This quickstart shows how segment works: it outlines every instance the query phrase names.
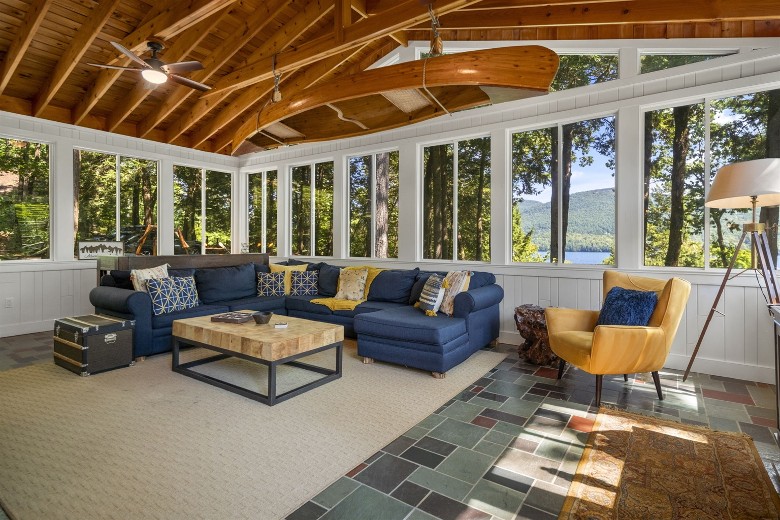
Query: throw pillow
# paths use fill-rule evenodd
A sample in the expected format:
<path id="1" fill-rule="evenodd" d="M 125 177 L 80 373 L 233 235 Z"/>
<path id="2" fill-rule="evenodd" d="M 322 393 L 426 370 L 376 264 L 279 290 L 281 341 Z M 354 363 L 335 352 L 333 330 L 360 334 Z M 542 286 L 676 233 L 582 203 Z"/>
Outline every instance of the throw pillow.
<path id="1" fill-rule="evenodd" d="M 428 278 L 422 290 L 419 301 L 414 305 L 424 311 L 427 316 L 436 316 L 442 302 L 445 290 L 443 286 L 444 281 L 442 277 L 436 274 L 432 274 Z"/>
<path id="2" fill-rule="evenodd" d="M 242 265 L 203 268 L 197 269 L 195 273 L 195 278 L 201 300 L 206 304 L 254 297 L 256 293 L 256 277 L 254 264 L 247 263 Z"/>
<path id="3" fill-rule="evenodd" d="M 152 307 L 154 315 L 159 315 L 194 307 L 198 305 L 198 299 L 194 277 L 168 277 L 166 278 L 154 278 L 146 280 L 146 286 L 152 302 Z"/>
<path id="4" fill-rule="evenodd" d="M 289 266 L 277 264 L 270 264 L 270 268 L 272 273 L 280 272 L 284 272 L 284 291 L 285 295 L 289 295 L 291 291 L 291 275 L 293 271 L 305 271 L 307 266 L 306 262 L 301 264 Z"/>
<path id="5" fill-rule="evenodd" d="M 319 271 L 318 286 L 318 294 L 325 297 L 334 297 L 338 289 L 338 281 L 341 270 L 339 267 L 323 263 Z"/>
<path id="6" fill-rule="evenodd" d="M 291 295 L 314 295 L 318 294 L 318 271 L 312 271 L 309 270 L 301 272 L 292 272 L 291 289 Z"/>
<path id="7" fill-rule="evenodd" d="M 257 272 L 257 296 L 284 296 L 284 281 L 285 273 L 282 272 L 272 273 Z"/>
<path id="8" fill-rule="evenodd" d="M 168 278 L 168 265 L 167 263 L 160 266 L 144 269 L 135 269 L 131 270 L 130 278 L 135 290 L 147 292 L 146 280 L 153 279 Z"/>
<path id="9" fill-rule="evenodd" d="M 626 289 L 619 287 L 612 287 L 606 296 L 596 325 L 616 325 L 639 326 L 647 326 L 658 301 L 657 293 L 652 291 L 641 291 Z"/>
<path id="10" fill-rule="evenodd" d="M 343 299 L 356 301 L 364 299 L 364 294 L 368 273 L 368 269 L 343 269 L 339 277 L 338 290 L 335 296 L 336 299 Z"/>
<path id="11" fill-rule="evenodd" d="M 449 316 L 452 316 L 454 309 L 454 299 L 459 293 L 468 289 L 470 281 L 470 271 L 452 271 L 447 273 L 443 283 L 445 290 L 440 310 Z"/>
<path id="12" fill-rule="evenodd" d="M 183 276 L 181 277 L 172 277 L 175 286 L 178 293 L 179 304 L 177 310 L 181 310 L 195 307 L 199 305 L 199 297 L 194 276 Z"/>

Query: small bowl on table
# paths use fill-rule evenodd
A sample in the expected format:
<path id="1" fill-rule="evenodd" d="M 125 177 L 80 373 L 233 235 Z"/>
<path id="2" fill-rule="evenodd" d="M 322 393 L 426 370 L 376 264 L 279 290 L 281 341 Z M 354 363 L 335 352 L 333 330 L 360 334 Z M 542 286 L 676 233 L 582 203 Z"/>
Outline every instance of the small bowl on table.
<path id="1" fill-rule="evenodd" d="M 270 320 L 273 315 L 273 312 L 267 311 L 260 311 L 252 315 L 254 320 L 256 324 L 268 324 Z"/>

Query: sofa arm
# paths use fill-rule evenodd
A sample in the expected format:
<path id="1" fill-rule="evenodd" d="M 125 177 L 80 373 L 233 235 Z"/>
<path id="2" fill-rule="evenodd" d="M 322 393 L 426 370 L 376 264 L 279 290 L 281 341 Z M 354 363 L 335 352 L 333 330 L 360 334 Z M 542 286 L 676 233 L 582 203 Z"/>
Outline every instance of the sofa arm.
<path id="1" fill-rule="evenodd" d="M 456 295 L 454 302 L 454 309 L 453 316 L 463 318 L 475 311 L 488 308 L 501 302 L 504 296 L 504 292 L 501 286 L 493 284 L 462 292 Z"/>
<path id="2" fill-rule="evenodd" d="M 91 290 L 89 296 L 90 303 L 97 308 L 106 309 L 115 312 L 125 314 L 130 314 L 137 317 L 147 316 L 151 316 L 152 310 L 151 299 L 148 294 L 141 291 L 137 291 L 113 287 L 99 286 Z"/>

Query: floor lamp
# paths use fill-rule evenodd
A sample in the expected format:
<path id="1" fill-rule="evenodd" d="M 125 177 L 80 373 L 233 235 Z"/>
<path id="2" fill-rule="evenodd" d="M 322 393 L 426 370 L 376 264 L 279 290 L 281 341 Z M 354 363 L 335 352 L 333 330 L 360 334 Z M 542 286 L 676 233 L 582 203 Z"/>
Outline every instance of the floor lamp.
<path id="1" fill-rule="evenodd" d="M 728 281 L 733 278 L 731 273 L 743 244 L 749 235 L 751 246 L 751 270 L 760 269 L 767 289 L 769 303 L 776 304 L 780 299 L 774 265 L 764 223 L 757 222 L 756 208 L 764 206 L 774 206 L 780 204 L 780 159 L 760 159 L 726 165 L 718 170 L 708 193 L 705 203 L 706 207 L 725 209 L 752 208 L 752 222 L 742 224 L 742 233 L 699 337 L 683 378 L 685 382 L 715 311 L 721 314 L 716 308 Z M 749 270 L 745 269 L 734 276 Z"/>

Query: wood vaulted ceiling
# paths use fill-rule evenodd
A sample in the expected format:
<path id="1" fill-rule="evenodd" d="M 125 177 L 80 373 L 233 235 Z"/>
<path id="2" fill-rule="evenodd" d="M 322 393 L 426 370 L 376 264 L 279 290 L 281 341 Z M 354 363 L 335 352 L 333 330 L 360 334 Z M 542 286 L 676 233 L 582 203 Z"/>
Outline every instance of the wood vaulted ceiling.
<path id="1" fill-rule="evenodd" d="M 273 87 L 272 63 L 281 74 L 284 96 L 334 76 L 359 72 L 402 44 L 431 37 L 426 0 L 99 0 L 3 0 L 0 4 L 0 110 L 214 152 L 229 154 L 234 133 L 265 104 Z M 433 7 L 440 19 L 444 41 L 534 40 L 643 38 L 780 37 L 780 6 L 777 0 L 434 0 Z M 146 42 L 151 39 L 165 43 L 161 58 L 167 62 L 200 60 L 205 69 L 185 75 L 214 88 L 207 94 L 168 82 L 153 89 L 135 73 L 95 68 L 87 63 L 129 65 L 129 61 L 109 43 L 114 41 L 147 58 Z"/>

